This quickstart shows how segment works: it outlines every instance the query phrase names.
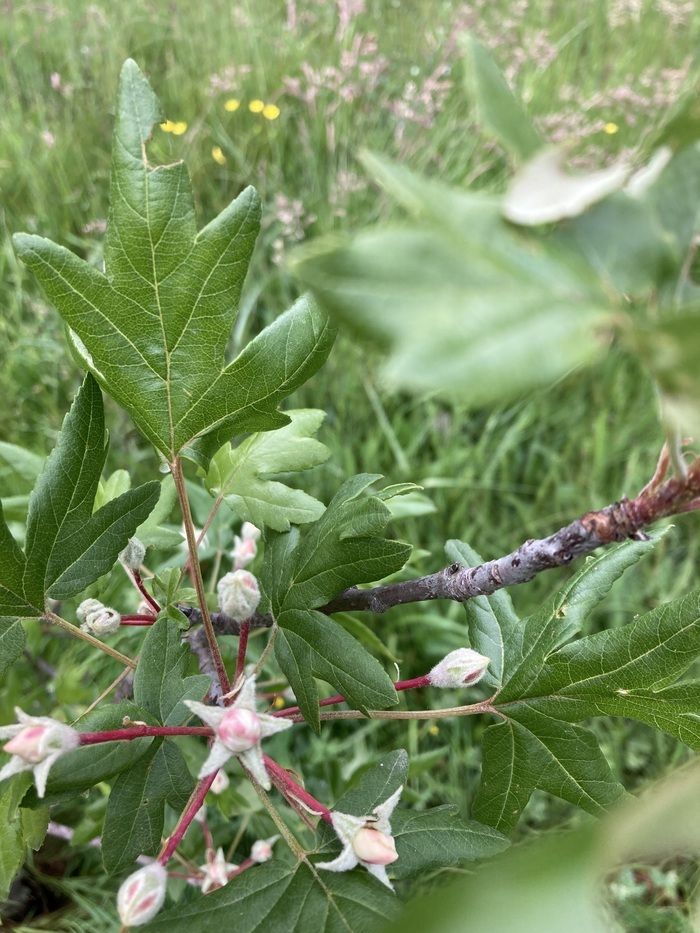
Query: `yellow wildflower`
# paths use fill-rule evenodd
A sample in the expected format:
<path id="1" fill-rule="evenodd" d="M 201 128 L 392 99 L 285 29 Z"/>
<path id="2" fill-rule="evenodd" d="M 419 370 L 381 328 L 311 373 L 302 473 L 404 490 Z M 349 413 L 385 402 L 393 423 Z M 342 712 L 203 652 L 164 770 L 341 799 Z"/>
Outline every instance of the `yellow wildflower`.
<path id="1" fill-rule="evenodd" d="M 220 146 L 216 145 L 212 148 L 211 153 L 212 157 L 216 163 L 222 166 L 226 164 L 226 158 Z"/>
<path id="2" fill-rule="evenodd" d="M 239 109 L 240 105 L 240 101 L 234 98 L 230 98 L 225 101 L 224 105 L 224 109 L 228 112 L 234 112 Z"/>
<path id="3" fill-rule="evenodd" d="M 274 104 L 266 104 L 262 111 L 262 116 L 266 119 L 272 121 L 278 118 L 280 114 L 280 109 Z"/>
<path id="4" fill-rule="evenodd" d="M 265 105 L 263 101 L 259 99 L 255 99 L 249 102 L 249 110 L 253 113 L 260 113 L 265 109 Z"/>
<path id="5" fill-rule="evenodd" d="M 279 710 L 285 707 L 286 704 L 284 698 L 281 696 L 277 696 L 274 700 L 273 705 L 275 709 Z"/>
<path id="6" fill-rule="evenodd" d="M 168 120 L 160 124 L 160 128 L 167 133 L 172 133 L 175 125 L 172 121 Z"/>
<path id="7" fill-rule="evenodd" d="M 428 730 L 429 734 L 433 736 L 437 736 L 439 733 L 439 727 L 436 725 L 431 725 Z"/>
<path id="8" fill-rule="evenodd" d="M 187 122 L 183 121 L 176 121 L 172 126 L 171 131 L 174 135 L 178 136 L 182 135 L 187 131 L 188 126 Z"/>
<path id="9" fill-rule="evenodd" d="M 603 128 L 603 132 L 609 135 L 612 135 L 618 132 L 619 127 L 616 123 L 612 122 L 607 122 Z"/>

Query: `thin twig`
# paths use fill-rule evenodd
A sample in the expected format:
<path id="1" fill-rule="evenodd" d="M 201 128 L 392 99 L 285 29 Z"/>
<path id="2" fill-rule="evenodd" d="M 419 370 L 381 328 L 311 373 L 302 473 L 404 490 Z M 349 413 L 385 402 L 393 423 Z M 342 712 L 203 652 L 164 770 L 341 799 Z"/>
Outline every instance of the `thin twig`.
<path id="1" fill-rule="evenodd" d="M 49 622 L 58 626 L 73 636 L 87 643 L 103 652 L 127 667 L 134 669 L 136 668 L 136 661 L 128 657 L 95 637 L 87 632 L 82 631 L 78 626 L 72 624 L 49 610 L 45 610 L 44 619 Z"/>

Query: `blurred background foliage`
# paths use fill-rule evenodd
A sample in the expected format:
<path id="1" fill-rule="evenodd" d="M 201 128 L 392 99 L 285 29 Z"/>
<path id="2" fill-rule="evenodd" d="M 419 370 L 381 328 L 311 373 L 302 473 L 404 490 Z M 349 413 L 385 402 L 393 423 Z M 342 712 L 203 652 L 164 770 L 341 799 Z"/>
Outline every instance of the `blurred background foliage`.
<path id="1" fill-rule="evenodd" d="M 45 456 L 81 377 L 67 352 L 59 320 L 13 255 L 9 235 L 20 230 L 45 234 L 99 263 L 105 226 L 113 103 L 120 64 L 129 55 L 146 71 L 163 101 L 169 121 L 151 144 L 153 160 L 187 159 L 202 225 L 249 182 L 264 198 L 264 223 L 231 346 L 238 346 L 291 302 L 297 289 L 285 268 L 286 255 L 298 242 L 329 232 L 360 228 L 390 213 L 389 202 L 366 180 L 355 154 L 364 146 L 447 182 L 492 190 L 502 186 L 507 165 L 505 154 L 479 133 L 464 87 L 458 36 L 468 29 L 490 48 L 549 140 L 572 146 L 578 165 L 599 166 L 638 146 L 695 73 L 693 58 L 700 36 L 700 9 L 693 0 L 589 0 L 581 5 L 547 0 L 476 0 L 466 3 L 425 0 L 271 0 L 193 3 L 142 0 L 138 5 L 72 0 L 3 1 L 0 46 L 0 419 L 2 438 Z M 396 524 L 396 532 L 419 548 L 408 573 L 426 573 L 443 565 L 446 538 L 466 539 L 487 558 L 509 551 L 524 539 L 549 533 L 578 514 L 637 491 L 651 474 L 662 439 L 652 388 L 634 361 L 615 348 L 605 361 L 504 408 L 467 414 L 454 405 L 387 392 L 372 354 L 341 335 L 327 367 L 290 401 L 290 407 L 317 406 L 328 413 L 318 437 L 333 450 L 329 461 L 303 478 L 304 488 L 326 502 L 345 476 L 365 470 L 420 483 L 431 502 Z M 455 802 L 467 814 L 478 771 L 481 721 L 337 726 L 318 737 L 296 730 L 292 761 L 303 762 L 313 792 L 331 799 L 378 751 L 404 745 L 413 759 L 409 804 Z M 29 653 L 4 680 L 0 716 L 6 722 L 16 701 L 43 709 L 60 706 L 74 719 L 116 676 L 111 662 L 30 626 Z M 636 614 L 688 590 L 696 581 L 696 517 L 680 518 L 653 556 L 628 573 L 593 621 L 599 627 L 621 626 Z M 612 895 L 629 930 L 687 930 L 684 905 L 696 878 L 691 862 L 631 867 L 614 880 Z M 459 606 L 431 605 L 395 609 L 380 618 L 363 617 L 410 677 L 464 641 L 463 611 Z M 99 903 L 100 857 L 87 845 L 72 854 L 54 842 L 30 878 L 48 874 L 58 903 L 68 895 L 75 907 L 47 929 L 110 929 Z M 601 720 L 594 725 L 615 772 L 631 789 L 646 783 L 688 755 L 673 739 L 637 725 Z M 125 416 L 109 403 L 110 469 L 127 468 L 136 482 L 159 476 L 156 458 Z M 581 819 L 562 803 L 536 795 L 525 812 L 522 835 Z M 512 593 L 518 611 L 526 614 L 566 573 L 555 571 Z M 221 516 L 205 556 L 212 573 L 230 545 L 229 516 Z M 96 790 L 80 808 L 80 841 L 88 842 L 105 801 Z M 24 493 L 22 479 L 0 463 L 3 498 Z M 133 647 L 139 635 L 131 630 L 119 638 Z M 79 808 L 73 802 L 63 815 L 69 824 Z M 207 499 L 194 506 L 202 523 Z M 123 582 L 105 595 L 118 600 Z"/>

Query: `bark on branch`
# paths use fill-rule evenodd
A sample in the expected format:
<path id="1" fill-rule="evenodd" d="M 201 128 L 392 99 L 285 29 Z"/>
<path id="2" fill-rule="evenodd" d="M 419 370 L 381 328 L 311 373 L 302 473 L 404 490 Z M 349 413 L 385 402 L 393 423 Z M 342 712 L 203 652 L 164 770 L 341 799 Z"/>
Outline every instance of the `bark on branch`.
<path id="1" fill-rule="evenodd" d="M 666 478 L 669 454 L 664 450 L 651 480 L 634 499 L 625 498 L 597 511 L 590 511 L 546 538 L 526 540 L 516 551 L 469 569 L 456 562 L 426 577 L 364 589 L 348 588 L 319 610 L 326 614 L 344 611 L 367 611 L 379 614 L 397 605 L 439 599 L 463 602 L 477 596 L 489 595 L 501 588 L 528 582 L 542 571 L 567 564 L 603 546 L 630 538 L 642 539 L 646 537 L 644 529 L 660 519 L 700 508 L 700 456 L 692 461 L 685 475 Z M 213 613 L 212 621 L 218 634 L 239 634 L 240 624 L 221 613 Z M 267 627 L 273 622 L 270 616 L 256 614 L 250 621 L 251 628 Z M 192 623 L 202 621 L 197 609 L 181 607 Z"/>

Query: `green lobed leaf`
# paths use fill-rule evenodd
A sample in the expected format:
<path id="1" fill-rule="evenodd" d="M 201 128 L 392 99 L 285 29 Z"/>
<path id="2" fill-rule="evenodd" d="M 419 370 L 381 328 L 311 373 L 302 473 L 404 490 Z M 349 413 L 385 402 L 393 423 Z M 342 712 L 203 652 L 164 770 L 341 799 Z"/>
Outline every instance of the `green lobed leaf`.
<path id="1" fill-rule="evenodd" d="M 182 724 L 191 714 L 184 704 L 185 700 L 201 700 L 210 687 L 210 679 L 205 675 L 184 676 L 192 655 L 181 643 L 182 633 L 178 626 L 165 617 L 161 617 L 150 627 L 143 642 L 134 678 L 134 700 L 164 725 L 174 726 Z"/>
<path id="2" fill-rule="evenodd" d="M 89 374 L 85 379 L 65 420 L 55 448 L 47 459 L 30 499 L 25 550 L 24 592 L 27 599 L 42 612 L 45 597 L 66 598 L 80 592 L 110 569 L 138 525 L 147 517 L 158 498 L 158 484 L 152 482 L 126 492 L 93 513 L 93 506 L 107 450 L 102 399 L 97 383 Z"/>
<path id="3" fill-rule="evenodd" d="M 21 622 L 17 619 L 0 617 L 0 676 L 4 675 L 7 669 L 23 655 L 26 639 L 26 634 Z"/>
<path id="4" fill-rule="evenodd" d="M 161 107 L 142 72 L 134 62 L 127 59 L 121 71 L 114 136 L 104 274 L 63 247 L 35 235 L 19 234 L 13 238 L 17 253 L 35 274 L 71 331 L 75 351 L 104 388 L 130 413 L 141 430 L 169 460 L 210 430 L 228 428 L 231 434 L 281 427 L 288 420 L 276 410 L 278 403 L 319 369 L 331 348 L 334 334 L 325 316 L 307 299 L 302 299 L 249 343 L 233 362 L 224 366 L 225 350 L 260 223 L 260 204 L 255 190 L 247 188 L 207 226 L 197 232 L 189 177 L 183 162 L 159 166 L 149 164 L 146 146 L 154 126 L 164 120 Z"/>
<path id="5" fill-rule="evenodd" d="M 266 933 L 360 933 L 378 933 L 398 912 L 398 902 L 388 889 L 365 872 L 337 874 L 315 870 L 302 861 L 290 866 L 274 860 L 247 871 L 222 888 L 204 896 L 196 894 L 185 904 L 162 911 L 155 920 L 143 927 L 144 933 L 208 933 L 212 930 L 229 928 L 234 917 L 236 933 L 253 933 L 264 929 Z"/>
<path id="6" fill-rule="evenodd" d="M 326 461 L 330 454 L 329 449 L 314 438 L 325 416 L 324 411 L 308 409 L 286 411 L 291 423 L 274 431 L 253 435 L 235 448 L 229 443 L 223 446 L 212 459 L 204 483 L 214 496 L 222 498 L 242 522 L 247 520 L 259 527 L 268 527 L 281 532 L 289 530 L 291 524 L 302 524 L 316 521 L 324 511 L 323 504 L 308 494 L 271 478 L 280 474 L 298 472 L 310 469 Z"/>
<path id="7" fill-rule="evenodd" d="M 24 579 L 26 564 L 25 555 L 13 537 L 5 522 L 2 504 L 0 504 L 0 617 L 31 617 L 41 614 L 41 609 L 33 604 L 25 595 Z M 43 607 L 43 599 L 40 605 Z"/>
<path id="8" fill-rule="evenodd" d="M 475 597 L 464 602 L 468 625 L 470 647 L 491 659 L 483 681 L 493 688 L 501 685 L 503 674 L 504 636 L 521 623 L 514 610 L 510 596 L 504 588 L 488 596 Z M 464 542 L 453 539 L 446 542 L 445 550 L 449 559 L 464 566 L 472 568 L 483 563 L 483 558 L 470 546 Z"/>
<path id="9" fill-rule="evenodd" d="M 22 866 L 28 849 L 37 850 L 41 845 L 45 837 L 48 824 L 48 808 L 44 806 L 32 810 L 19 806 L 30 782 L 28 775 L 20 774 L 5 782 L 0 789 L 0 902 L 7 898 L 13 880 Z"/>
<path id="10" fill-rule="evenodd" d="M 390 517 L 388 507 L 374 495 L 361 495 L 379 476 L 362 474 L 345 482 L 322 515 L 302 536 L 296 528 L 286 534 L 267 534 L 266 539 L 266 564 L 263 575 L 263 587 L 280 630 L 275 644 L 276 656 L 293 689 L 304 716 L 313 728 L 319 729 L 318 692 L 311 674 L 326 680 L 362 711 L 398 702 L 393 684 L 379 663 L 346 631 L 324 615 L 312 610 L 324 605 L 348 586 L 371 582 L 401 569 L 410 555 L 410 545 L 381 537 Z"/>
<path id="11" fill-rule="evenodd" d="M 477 119 L 483 129 L 488 131 L 514 156 L 520 160 L 529 159 L 544 143 L 522 104 L 511 91 L 504 76 L 485 47 L 471 35 L 466 37 L 464 44 L 465 58 L 465 74 L 467 85 L 477 109 Z"/>
<path id="12" fill-rule="evenodd" d="M 573 367 L 592 360 L 604 349 L 599 330 L 607 319 L 609 302 L 590 270 L 554 242 L 521 235 L 501 217 L 499 200 L 439 186 L 380 162 L 380 181 L 418 217 L 418 221 L 401 227 L 379 227 L 346 239 L 324 238 L 299 250 L 294 270 L 331 314 L 367 339 L 391 351 L 384 371 L 389 383 L 415 391 L 436 391 L 474 406 L 488 404 L 558 378 Z M 372 169 L 379 162 L 372 156 Z"/>
<path id="13" fill-rule="evenodd" d="M 103 863 L 108 874 L 114 874 L 132 865 L 139 855 L 155 856 L 160 848 L 166 802 L 177 810 L 183 810 L 195 785 L 179 748 L 170 741 L 156 742 L 150 750 L 127 770 L 121 772 L 112 786 L 108 801 L 103 830 L 101 835 Z"/>

